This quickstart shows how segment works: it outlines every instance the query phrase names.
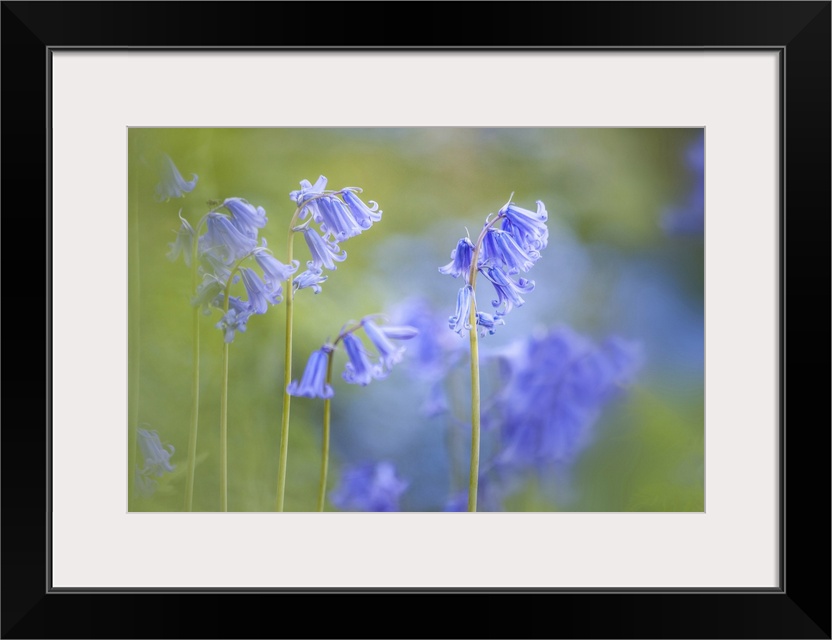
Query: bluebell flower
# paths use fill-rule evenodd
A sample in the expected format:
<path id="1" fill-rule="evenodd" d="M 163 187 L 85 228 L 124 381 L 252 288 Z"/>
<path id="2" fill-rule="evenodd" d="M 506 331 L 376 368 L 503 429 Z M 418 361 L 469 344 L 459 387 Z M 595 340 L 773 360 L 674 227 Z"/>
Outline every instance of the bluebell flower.
<path id="1" fill-rule="evenodd" d="M 300 205 L 315 196 L 323 194 L 327 183 L 327 179 L 321 175 L 313 186 L 308 180 L 304 179 L 300 181 L 301 189 L 292 191 L 290 193 L 290 197 L 296 204 Z M 305 217 L 304 213 L 301 214 L 301 220 Z"/>
<path id="2" fill-rule="evenodd" d="M 273 255 L 263 249 L 254 254 L 255 260 L 262 270 L 266 284 L 273 288 L 281 282 L 288 280 L 291 275 L 297 271 L 299 265 L 298 261 L 294 260 L 288 265 L 284 264 L 276 259 Z"/>
<path id="3" fill-rule="evenodd" d="M 341 194 L 344 199 L 357 223 L 365 230 L 370 228 L 372 224 L 381 220 L 382 215 L 382 211 L 378 209 L 378 204 L 370 199 L 369 203 L 373 206 L 369 207 L 354 192 L 361 192 L 361 189 L 356 187 L 347 187 L 342 190 Z"/>
<path id="4" fill-rule="evenodd" d="M 408 373 L 418 378 L 433 380 L 443 376 L 450 367 L 450 361 L 460 349 L 460 342 L 443 329 L 448 325 L 447 316 L 439 315 L 425 298 L 415 297 L 404 301 L 391 311 L 391 320 L 395 323 L 414 327 L 419 333 L 408 343 L 407 352 L 408 365 L 407 369 Z"/>
<path id="5" fill-rule="evenodd" d="M 538 251 L 546 247 L 548 242 L 548 229 L 546 225 L 548 214 L 542 201 L 537 201 L 537 211 L 533 212 L 518 206 L 511 201 L 500 210 L 499 215 L 504 217 L 502 228 L 513 236 L 519 246 L 526 250 L 534 250 Z"/>
<path id="6" fill-rule="evenodd" d="M 485 267 L 481 271 L 494 286 L 498 299 L 492 301 L 492 306 L 495 306 L 497 316 L 504 316 L 510 312 L 514 307 L 522 306 L 525 302 L 519 293 L 528 293 L 534 289 L 534 282 L 521 277 L 516 283 L 499 268 L 495 267 Z"/>
<path id="7" fill-rule="evenodd" d="M 160 181 L 156 186 L 156 198 L 158 202 L 163 202 L 173 198 L 181 197 L 193 190 L 197 184 L 198 178 L 197 174 L 192 174 L 192 178 L 189 182 L 185 180 L 169 156 L 163 154 L 161 161 Z"/>
<path id="8" fill-rule="evenodd" d="M 342 472 L 339 484 L 331 494 L 331 501 L 338 509 L 367 512 L 394 512 L 399 510 L 399 500 L 410 484 L 398 477 L 393 463 L 385 462 L 369 463 L 346 469 Z"/>
<path id="9" fill-rule="evenodd" d="M 332 236 L 336 240 L 340 242 L 360 234 L 364 229 L 356 220 L 345 203 L 335 196 L 325 196 L 315 200 L 310 206 L 313 211 L 313 218 L 320 226 L 321 231 Z"/>
<path id="10" fill-rule="evenodd" d="M 180 212 L 180 216 L 181 224 L 174 242 L 169 244 L 170 250 L 167 256 L 171 261 L 175 261 L 181 253 L 183 256 L 186 266 L 191 266 L 191 260 L 196 233 L 187 220 L 182 217 Z"/>
<path id="11" fill-rule="evenodd" d="M 367 336 L 378 352 L 380 364 L 385 371 L 389 371 L 393 365 L 401 361 L 405 348 L 394 345 L 390 339 L 408 340 L 416 336 L 418 332 L 414 327 L 402 326 L 386 326 L 379 328 L 370 318 L 364 318 L 361 323 Z"/>
<path id="12" fill-rule="evenodd" d="M 312 288 L 315 294 L 321 293 L 321 288 L 320 284 L 327 280 L 327 276 L 322 274 L 322 270 L 319 268 L 315 268 L 313 264 L 305 271 L 293 279 L 293 289 L 296 290 L 307 288 Z"/>
<path id="13" fill-rule="evenodd" d="M 223 205 L 231 214 L 231 222 L 244 234 L 252 237 L 256 237 L 259 229 L 263 228 L 267 222 L 266 212 L 262 206 L 255 207 L 242 198 L 235 197 L 224 200 Z"/>
<path id="14" fill-rule="evenodd" d="M 224 333 L 224 342 L 229 343 L 233 342 L 236 331 L 245 332 L 248 320 L 253 312 L 247 306 L 245 311 L 238 311 L 238 309 L 232 307 L 223 315 L 220 321 L 216 324 L 216 328 L 222 329 Z"/>
<path id="15" fill-rule="evenodd" d="M 492 227 L 488 231 L 483 241 L 482 258 L 479 262 L 479 266 L 486 265 L 503 268 L 508 275 L 513 275 L 521 272 L 528 272 L 534 264 L 540 257 L 540 252 L 531 248 L 527 250 L 520 247 L 512 235 L 506 231 Z"/>
<path id="16" fill-rule="evenodd" d="M 257 245 L 256 238 L 242 232 L 224 215 L 212 211 L 206 217 L 206 231 L 199 241 L 199 249 L 201 254 L 212 254 L 226 264 L 230 264 L 249 254 Z"/>
<path id="17" fill-rule="evenodd" d="M 504 320 L 500 315 L 496 316 L 483 312 L 477 312 L 476 316 L 477 320 L 477 325 L 481 327 L 480 332 L 480 336 L 493 335 L 496 331 L 496 326 L 501 325 L 506 325 Z"/>
<path id="18" fill-rule="evenodd" d="M 310 227 L 303 228 L 304 237 L 309 248 L 312 258 L 307 264 L 310 268 L 318 269 L 324 267 L 330 270 L 336 270 L 335 262 L 343 262 L 346 258 L 346 252 L 341 250 L 336 243 L 323 237 Z"/>
<path id="19" fill-rule="evenodd" d="M 350 332 L 341 337 L 349 360 L 346 364 L 342 376 L 345 381 L 351 384 L 357 384 L 362 386 L 366 386 L 374 379 L 380 379 L 385 377 L 386 373 L 381 366 L 371 363 L 368 354 L 359 338 Z"/>
<path id="20" fill-rule="evenodd" d="M 171 445 L 163 445 L 157 432 L 139 428 L 137 432 L 137 442 L 143 461 L 143 466 L 136 469 L 136 488 L 139 494 L 148 498 L 155 490 L 157 485 L 156 478 L 163 476 L 167 472 L 173 472 L 176 467 L 169 462 L 176 449 Z"/>
<path id="21" fill-rule="evenodd" d="M 260 278 L 255 271 L 246 267 L 241 267 L 240 271 L 243 283 L 245 287 L 253 314 L 262 314 L 266 313 L 269 304 L 273 305 L 282 301 L 282 287 L 278 284 L 273 282 L 273 286 L 267 286 Z"/>
<path id="22" fill-rule="evenodd" d="M 469 238 L 463 237 L 458 242 L 457 247 L 451 252 L 451 263 L 439 268 L 439 272 L 446 275 L 450 275 L 455 278 L 461 276 L 463 276 L 467 283 L 473 257 L 474 246 Z"/>
<path id="23" fill-rule="evenodd" d="M 460 289 L 458 293 L 455 314 L 449 317 L 449 326 L 452 330 L 461 335 L 470 330 L 470 313 L 474 295 L 472 286 L 467 284 Z"/>
<path id="24" fill-rule="evenodd" d="M 329 345 L 324 345 L 321 349 L 314 351 L 310 356 L 306 367 L 300 381 L 291 381 L 287 388 L 289 395 L 302 397 L 328 399 L 334 396 L 334 391 L 331 385 L 326 382 L 329 355 L 333 348 Z"/>

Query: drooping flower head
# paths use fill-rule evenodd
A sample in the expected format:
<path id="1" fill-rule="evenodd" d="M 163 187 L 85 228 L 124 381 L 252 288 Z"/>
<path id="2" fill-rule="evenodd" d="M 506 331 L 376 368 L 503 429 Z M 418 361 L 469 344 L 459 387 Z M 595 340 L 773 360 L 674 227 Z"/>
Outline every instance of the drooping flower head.
<path id="1" fill-rule="evenodd" d="M 400 479 L 397 475 L 395 467 L 391 462 L 384 461 L 376 463 L 367 463 L 346 469 L 342 472 L 340 483 L 332 493 L 331 500 L 336 507 L 344 510 L 368 512 L 394 512 L 399 510 L 399 503 L 401 497 L 409 485 L 407 481 Z"/>
<path id="2" fill-rule="evenodd" d="M 342 339 L 346 353 L 349 359 L 346 365 L 342 376 L 346 382 L 363 386 L 367 385 L 374 379 L 380 379 L 385 377 L 386 373 L 381 365 L 371 363 L 368 354 L 359 338 L 352 333 L 347 333 Z"/>
<path id="3" fill-rule="evenodd" d="M 197 174 L 192 174 L 192 178 L 189 182 L 185 180 L 169 156 L 164 153 L 160 160 L 160 180 L 156 186 L 156 198 L 158 202 L 163 202 L 173 198 L 183 197 L 186 193 L 190 193 L 196 186 L 198 179 Z"/>
<path id="4" fill-rule="evenodd" d="M 339 190 L 327 190 L 327 178 L 321 175 L 314 185 L 305 179 L 300 181 L 300 189 L 291 191 L 289 195 L 298 207 L 297 220 L 305 222 L 293 228 L 294 231 L 302 231 L 312 259 L 307 262 L 308 270 L 299 276 L 300 284 L 294 289 L 312 288 L 316 294 L 322 290 L 320 284 L 326 280 L 326 276 L 321 276 L 321 269 L 336 270 L 336 262 L 343 262 L 348 255 L 337 244 L 364 232 L 381 219 L 382 212 L 374 201 L 370 201 L 370 207 L 356 195 L 362 191 L 359 187 L 345 187 Z M 318 225 L 317 230 L 311 223 Z"/>
<path id="5" fill-rule="evenodd" d="M 481 336 L 494 334 L 497 326 L 505 324 L 504 318 L 511 310 L 524 304 L 521 294 L 531 292 L 535 286 L 533 281 L 523 277 L 514 280 L 510 276 L 529 271 L 541 255 L 540 251 L 548 244 L 547 213 L 544 204 L 537 200 L 537 211 L 533 212 L 520 207 L 510 200 L 492 219 L 490 213 L 477 240 L 473 242 L 467 237 L 460 239 L 451 255 L 452 261 L 439 269 L 440 273 L 454 277 L 464 276 L 466 284 L 458 293 L 455 314 L 449 318 L 449 326 L 454 332 L 463 335 L 471 330 L 472 310 Z M 474 287 L 474 278 L 479 272 L 493 285 L 498 299 L 491 301 L 495 311 L 494 316 L 477 308 L 477 299 Z M 473 263 L 476 257 L 475 270 Z"/>

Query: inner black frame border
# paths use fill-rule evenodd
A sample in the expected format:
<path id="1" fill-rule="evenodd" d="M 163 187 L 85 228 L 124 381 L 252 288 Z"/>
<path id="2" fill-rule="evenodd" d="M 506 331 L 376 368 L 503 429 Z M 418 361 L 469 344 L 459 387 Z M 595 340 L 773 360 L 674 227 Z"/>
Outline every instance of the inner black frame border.
<path id="1" fill-rule="evenodd" d="M 405 24 L 375 3 L 215 2 L 3 2 L 0 14 L 3 143 L 4 270 L 10 308 L 4 333 L 15 348 L 8 353 L 4 390 L 6 423 L 0 434 L 2 537 L 0 541 L 0 634 L 3 638 L 222 637 L 380 637 L 830 638 L 830 415 L 829 411 L 830 239 L 830 2 L 569 2 L 397 3 L 408 17 Z M 764 49 L 778 52 L 780 61 L 780 513 L 780 587 L 772 589 L 462 589 L 53 589 L 49 570 L 51 434 L 51 269 L 51 199 L 51 53 L 66 50 L 309 50 L 422 51 L 565 50 L 646 51 L 664 50 L 735 51 Z M 323 597 L 331 615 L 319 616 L 298 628 L 292 605 L 310 597 Z M 383 605 L 378 609 L 355 610 L 356 601 L 337 596 L 365 596 L 359 603 Z M 467 610 L 453 597 L 479 596 Z M 79 286 L 89 286 L 89 277 L 79 273 Z M 787 288 L 790 327 L 785 324 Z M 382 622 L 388 618 L 400 621 L 392 628 Z M 786 405 L 787 371 L 791 381 Z"/>

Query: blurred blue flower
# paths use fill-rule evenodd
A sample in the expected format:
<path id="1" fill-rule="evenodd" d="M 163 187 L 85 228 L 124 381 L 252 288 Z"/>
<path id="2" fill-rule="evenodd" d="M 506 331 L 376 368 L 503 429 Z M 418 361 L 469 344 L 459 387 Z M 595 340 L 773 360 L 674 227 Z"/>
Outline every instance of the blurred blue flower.
<path id="1" fill-rule="evenodd" d="M 357 384 L 362 386 L 366 386 L 374 379 L 380 379 L 385 377 L 386 373 L 380 365 L 375 365 L 370 362 L 368 355 L 360 339 L 352 333 L 348 333 L 341 337 L 349 360 L 346 365 L 342 376 L 345 381 L 351 384 Z"/>
<path id="2" fill-rule="evenodd" d="M 368 512 L 394 512 L 399 510 L 399 502 L 409 483 L 397 477 L 394 465 L 386 461 L 375 463 L 367 463 L 346 469 L 342 472 L 340 482 L 331 495 L 332 504 L 341 509 L 346 510 Z"/>
<path id="3" fill-rule="evenodd" d="M 183 218 L 180 210 L 179 217 L 181 222 L 180 227 L 177 233 L 176 239 L 173 243 L 169 243 L 170 250 L 167 256 L 171 261 L 175 261 L 182 252 L 186 266 L 191 266 L 191 262 L 194 243 L 196 237 L 196 233 L 187 220 Z"/>
<path id="4" fill-rule="evenodd" d="M 189 182 L 185 180 L 169 156 L 163 154 L 160 163 L 160 181 L 156 186 L 156 198 L 158 202 L 163 202 L 173 198 L 183 197 L 185 193 L 191 192 L 196 186 L 198 179 L 197 174 L 192 174 L 192 178 Z"/>
<path id="5" fill-rule="evenodd" d="M 155 491 L 157 484 L 155 478 L 162 477 L 164 473 L 174 471 L 175 466 L 169 462 L 176 449 L 171 445 L 163 445 L 157 432 L 139 428 L 137 432 L 137 442 L 143 461 L 143 467 L 137 468 L 136 479 L 136 487 L 139 494 L 148 497 Z"/>
<path id="6" fill-rule="evenodd" d="M 334 396 L 334 391 L 331 385 L 326 383 L 328 360 L 333 348 L 329 345 L 324 345 L 321 349 L 314 351 L 310 356 L 300 381 L 291 381 L 286 390 L 290 395 L 302 397 L 328 399 Z"/>
<path id="7" fill-rule="evenodd" d="M 691 188 L 682 202 L 669 208 L 665 211 L 661 220 L 661 225 L 665 232 L 672 235 L 682 235 L 701 234 L 704 230 L 704 131 L 701 131 L 693 143 L 689 145 L 685 152 L 685 163 L 690 176 Z"/>
<path id="8" fill-rule="evenodd" d="M 207 231 L 199 238 L 199 248 L 200 254 L 211 254 L 227 265 L 231 264 L 247 255 L 254 250 L 257 244 L 256 238 L 246 234 L 233 224 L 227 216 L 214 212 L 209 212 L 205 218 Z"/>
<path id="9" fill-rule="evenodd" d="M 229 343 L 233 342 L 236 331 L 245 332 L 248 320 L 252 313 L 251 309 L 241 310 L 232 307 L 225 313 L 216 325 L 216 328 L 222 329 L 224 333 L 224 342 Z M 229 298 L 230 301 L 235 298 Z"/>
<path id="10" fill-rule="evenodd" d="M 405 348 L 394 345 L 390 339 L 408 340 L 416 336 L 418 332 L 414 327 L 402 326 L 385 326 L 380 328 L 369 318 L 364 318 L 361 323 L 366 334 L 379 354 L 379 361 L 382 369 L 389 372 L 393 365 L 401 361 Z"/>
<path id="11" fill-rule="evenodd" d="M 497 415 L 503 416 L 499 423 L 502 450 L 497 461 L 504 465 L 521 467 L 555 462 L 570 463 L 591 442 L 593 427 L 606 403 L 622 390 L 625 385 L 631 384 L 643 361 L 640 345 L 615 337 L 609 338 L 599 346 L 568 328 L 562 327 L 525 341 L 506 351 L 503 356 L 505 378 L 499 400 Z"/>

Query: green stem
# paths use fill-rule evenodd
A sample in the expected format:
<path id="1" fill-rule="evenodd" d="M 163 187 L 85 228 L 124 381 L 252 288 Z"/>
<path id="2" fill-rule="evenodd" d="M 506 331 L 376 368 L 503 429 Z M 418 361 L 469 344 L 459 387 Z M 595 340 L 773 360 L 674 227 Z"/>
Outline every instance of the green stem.
<path id="1" fill-rule="evenodd" d="M 221 491 L 220 495 L 221 511 L 228 512 L 228 497 L 227 493 L 228 487 L 227 444 L 227 407 L 228 385 L 229 343 L 224 341 L 223 346 L 223 364 L 221 398 L 220 448 L 220 477 Z"/>
<path id="2" fill-rule="evenodd" d="M 283 403 L 280 444 L 276 507 L 276 512 L 282 512 L 284 508 L 284 499 L 286 479 L 286 472 L 288 453 L 288 444 L 290 409 L 291 397 L 286 389 L 291 381 L 292 357 L 293 309 L 293 278 L 291 274 L 286 283 L 286 321 L 284 359 Z M 294 224 L 299 210 L 293 216 L 288 235 L 288 257 L 287 264 L 291 264 L 293 259 Z"/>
<path id="3" fill-rule="evenodd" d="M 330 431 L 331 411 L 331 398 L 326 398 L 324 404 L 323 430 L 322 439 L 322 460 L 320 478 L 320 483 L 318 501 L 318 511 L 323 513 L 324 509 L 327 481 L 329 454 Z M 333 357 L 334 351 L 328 352 L 328 361 L 326 381 L 327 385 L 331 384 L 333 365 Z"/>
<path id="4" fill-rule="evenodd" d="M 198 424 L 199 398 L 199 350 L 200 334 L 199 329 L 200 311 L 199 306 L 194 306 L 192 318 L 193 338 L 192 369 L 192 397 L 191 416 L 188 451 L 185 504 L 185 510 L 189 512 L 193 511 L 193 496 Z M 192 253 L 192 291 L 196 291 L 198 280 L 196 257 L 196 241 Z"/>
<path id="5" fill-rule="evenodd" d="M 480 450 L 480 384 L 478 346 L 478 333 L 476 319 L 476 304 L 474 299 L 471 306 L 470 319 L 471 327 L 469 331 L 470 341 L 471 371 L 471 396 L 472 400 L 471 419 L 472 423 L 471 442 L 471 454 L 469 484 L 468 512 L 477 512 L 477 500 Z M 472 296 L 475 294 L 472 289 Z"/>

